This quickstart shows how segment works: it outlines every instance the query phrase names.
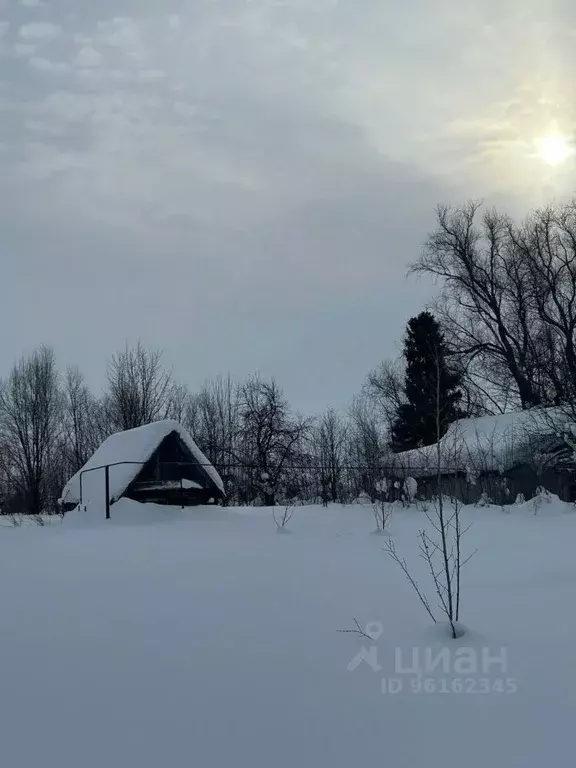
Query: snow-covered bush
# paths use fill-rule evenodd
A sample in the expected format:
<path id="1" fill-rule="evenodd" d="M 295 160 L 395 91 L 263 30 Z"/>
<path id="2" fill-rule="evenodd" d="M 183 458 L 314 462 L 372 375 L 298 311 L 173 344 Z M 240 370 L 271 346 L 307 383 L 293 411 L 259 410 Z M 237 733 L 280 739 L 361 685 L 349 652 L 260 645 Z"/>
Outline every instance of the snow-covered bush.
<path id="1" fill-rule="evenodd" d="M 553 500 L 554 496 L 550 491 L 546 489 L 542 486 L 538 486 L 536 490 L 536 497 L 540 499 L 543 503 L 549 503 Z"/>
<path id="2" fill-rule="evenodd" d="M 557 497 L 549 491 L 542 486 L 538 486 L 534 497 L 532 500 L 532 506 L 535 517 L 539 512 L 542 506 L 546 504 L 550 504 Z"/>
<path id="3" fill-rule="evenodd" d="M 388 482 L 386 478 L 381 479 L 375 482 L 375 491 L 385 497 L 388 493 Z"/>

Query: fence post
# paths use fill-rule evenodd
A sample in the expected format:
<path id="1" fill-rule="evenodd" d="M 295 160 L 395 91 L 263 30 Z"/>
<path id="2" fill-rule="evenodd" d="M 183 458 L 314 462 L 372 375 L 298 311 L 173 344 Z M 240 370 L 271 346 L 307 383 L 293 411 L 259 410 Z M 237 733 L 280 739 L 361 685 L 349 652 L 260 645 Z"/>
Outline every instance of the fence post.
<path id="1" fill-rule="evenodd" d="M 105 499 L 106 507 L 106 519 L 109 520 L 110 518 L 110 507 L 109 484 L 109 465 L 105 465 L 105 487 L 106 501 Z"/>
<path id="2" fill-rule="evenodd" d="M 180 489 L 181 503 L 181 507 L 183 511 L 185 507 L 184 502 L 183 482 L 183 480 L 181 476 L 180 479 Z"/>

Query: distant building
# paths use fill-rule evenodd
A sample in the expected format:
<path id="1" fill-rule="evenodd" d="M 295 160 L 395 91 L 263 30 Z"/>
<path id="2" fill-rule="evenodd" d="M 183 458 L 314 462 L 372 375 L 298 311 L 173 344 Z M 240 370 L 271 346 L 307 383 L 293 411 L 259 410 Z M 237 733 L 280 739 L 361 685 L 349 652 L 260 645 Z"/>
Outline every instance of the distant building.
<path id="1" fill-rule="evenodd" d="M 437 493 L 439 473 L 443 493 L 457 497 L 465 503 L 475 503 L 484 494 L 497 504 L 512 503 L 519 494 L 530 500 L 540 486 L 569 502 L 576 502 L 576 431 L 572 416 L 561 407 L 553 408 L 539 408 L 511 413 L 459 420 L 450 425 L 444 437 L 436 444 L 391 455 L 387 462 L 392 479 L 403 481 L 410 476 L 418 481 L 418 496 L 431 497 Z"/>
<path id="2" fill-rule="evenodd" d="M 115 434 L 106 439 L 90 459 L 67 483 L 62 493 L 61 503 L 65 509 L 71 509 L 79 504 L 96 503 L 105 504 L 105 467 L 108 467 L 109 489 L 109 500 L 111 504 L 124 497 L 137 501 L 168 505 L 190 506 L 217 502 L 225 497 L 223 482 L 218 473 L 197 446 L 188 432 L 175 421 L 165 420 Z"/>

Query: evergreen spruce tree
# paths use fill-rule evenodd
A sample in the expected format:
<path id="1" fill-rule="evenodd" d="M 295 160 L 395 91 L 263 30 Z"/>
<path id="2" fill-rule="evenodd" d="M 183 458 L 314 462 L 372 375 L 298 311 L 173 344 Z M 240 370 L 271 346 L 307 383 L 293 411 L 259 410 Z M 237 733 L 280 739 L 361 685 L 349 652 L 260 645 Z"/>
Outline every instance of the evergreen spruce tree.
<path id="1" fill-rule="evenodd" d="M 406 402 L 399 407 L 396 420 L 393 426 L 391 443 L 394 451 L 398 452 L 433 444 L 437 441 L 437 416 L 440 415 L 440 433 L 444 434 L 449 424 L 461 416 L 458 405 L 463 393 L 458 388 L 462 377 L 451 371 L 447 363 L 447 348 L 439 324 L 431 313 L 423 312 L 408 322 L 407 331 L 404 342 L 404 356 L 406 360 L 405 388 Z"/>

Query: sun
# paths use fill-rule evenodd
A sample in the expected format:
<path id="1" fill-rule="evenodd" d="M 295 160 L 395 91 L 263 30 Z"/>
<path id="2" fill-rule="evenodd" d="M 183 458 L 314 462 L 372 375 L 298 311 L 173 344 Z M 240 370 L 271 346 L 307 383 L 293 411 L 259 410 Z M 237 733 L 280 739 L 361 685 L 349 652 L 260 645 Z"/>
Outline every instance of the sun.
<path id="1" fill-rule="evenodd" d="M 560 133 L 550 133 L 538 139 L 537 142 L 538 156 L 545 162 L 551 166 L 559 166 L 563 164 L 574 155 L 574 151 L 571 140 L 565 135 Z"/>

